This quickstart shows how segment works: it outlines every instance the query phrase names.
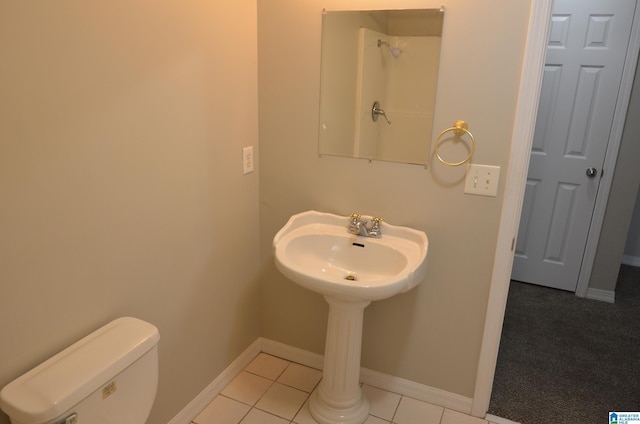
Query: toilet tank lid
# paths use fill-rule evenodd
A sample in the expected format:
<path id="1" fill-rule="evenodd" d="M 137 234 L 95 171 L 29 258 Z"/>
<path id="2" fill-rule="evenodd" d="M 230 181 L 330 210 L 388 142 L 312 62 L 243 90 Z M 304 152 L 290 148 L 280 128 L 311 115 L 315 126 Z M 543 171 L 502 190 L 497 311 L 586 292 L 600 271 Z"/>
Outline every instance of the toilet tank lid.
<path id="1" fill-rule="evenodd" d="M 128 317 L 123 317 L 110 322 L 34 368 L 10 383 L 0 391 L 0 408 L 11 417 L 19 421 L 41 423 L 55 418 L 91 394 L 155 346 L 159 339 L 159 333 L 155 326 L 139 319 Z"/>

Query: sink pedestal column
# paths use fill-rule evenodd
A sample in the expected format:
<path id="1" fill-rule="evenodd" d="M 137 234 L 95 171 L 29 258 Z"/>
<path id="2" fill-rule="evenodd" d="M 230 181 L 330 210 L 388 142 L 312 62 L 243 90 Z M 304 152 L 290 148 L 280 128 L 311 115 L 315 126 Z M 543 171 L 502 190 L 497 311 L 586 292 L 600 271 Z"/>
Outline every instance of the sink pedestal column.
<path id="1" fill-rule="evenodd" d="M 309 410 L 314 419 L 323 424 L 361 424 L 368 418 L 369 404 L 363 394 L 359 384 L 363 315 L 364 309 L 371 301 L 351 300 L 343 300 L 325 296 L 330 308 L 329 312 L 324 361 L 323 377 L 318 388 L 314 393 L 309 402 Z"/>

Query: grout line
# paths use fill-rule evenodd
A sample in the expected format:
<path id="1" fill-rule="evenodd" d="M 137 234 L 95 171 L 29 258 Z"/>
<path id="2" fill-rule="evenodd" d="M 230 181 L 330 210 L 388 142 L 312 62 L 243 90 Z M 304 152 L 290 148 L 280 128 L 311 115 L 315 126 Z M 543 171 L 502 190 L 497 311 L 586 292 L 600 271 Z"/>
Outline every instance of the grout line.
<path id="1" fill-rule="evenodd" d="M 308 403 L 311 393 L 308 393 L 306 398 L 305 400 L 298 409 L 295 413 L 290 421 L 290 423 L 294 423 L 295 424 L 294 421 L 295 419 L 302 410 L 307 403 Z"/>
<path id="2" fill-rule="evenodd" d="M 250 407 L 247 411 L 238 422 L 238 424 L 242 423 L 242 422 L 249 414 L 253 408 L 253 406 L 250 406 Z M 221 396 L 223 395 L 218 395 Z"/>
<path id="3" fill-rule="evenodd" d="M 400 398 L 395 408 L 391 418 L 390 422 L 393 422 L 395 418 L 398 411 L 398 410 L 403 398 L 404 398 L 404 395 L 400 395 Z"/>

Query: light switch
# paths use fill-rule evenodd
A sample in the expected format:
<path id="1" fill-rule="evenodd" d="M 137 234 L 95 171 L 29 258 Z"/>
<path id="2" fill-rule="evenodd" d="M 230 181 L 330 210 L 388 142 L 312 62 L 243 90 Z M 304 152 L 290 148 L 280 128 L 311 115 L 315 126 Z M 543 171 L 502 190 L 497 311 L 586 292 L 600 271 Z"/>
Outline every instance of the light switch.
<path id="1" fill-rule="evenodd" d="M 496 197 L 497 194 L 500 170 L 499 166 L 482 165 L 474 164 L 468 164 L 467 169 L 467 173 L 464 192 L 467 194 L 472 194 L 484 196 Z"/>

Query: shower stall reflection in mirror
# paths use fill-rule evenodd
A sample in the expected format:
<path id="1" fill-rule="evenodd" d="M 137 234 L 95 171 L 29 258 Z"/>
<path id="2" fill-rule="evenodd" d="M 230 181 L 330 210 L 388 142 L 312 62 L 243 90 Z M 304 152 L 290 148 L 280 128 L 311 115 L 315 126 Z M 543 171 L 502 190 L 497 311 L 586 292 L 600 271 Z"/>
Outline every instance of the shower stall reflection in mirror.
<path id="1" fill-rule="evenodd" d="M 366 28 L 360 28 L 359 32 L 354 153 L 355 157 L 372 158 L 380 160 L 414 163 L 425 156 L 424 143 L 425 134 L 431 134 L 434 110 L 434 103 L 426 100 L 435 98 L 441 38 L 433 36 L 392 36 Z M 372 119 L 372 108 L 376 100 L 388 119 Z"/>

